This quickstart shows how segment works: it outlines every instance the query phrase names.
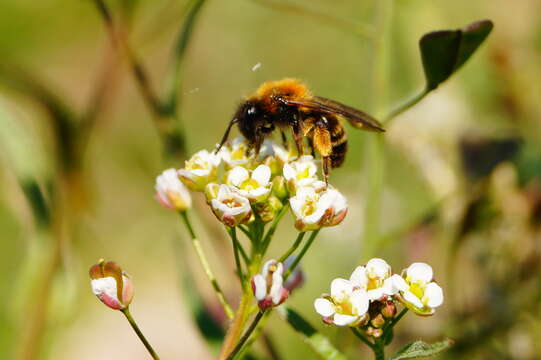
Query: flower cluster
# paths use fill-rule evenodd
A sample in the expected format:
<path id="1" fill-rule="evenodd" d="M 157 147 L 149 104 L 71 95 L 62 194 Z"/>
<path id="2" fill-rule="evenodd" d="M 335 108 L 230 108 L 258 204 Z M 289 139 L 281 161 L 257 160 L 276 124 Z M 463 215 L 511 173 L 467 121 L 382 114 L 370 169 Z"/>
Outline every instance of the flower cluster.
<path id="1" fill-rule="evenodd" d="M 440 286 L 434 281 L 432 268 L 426 263 L 414 263 L 404 270 L 401 275 L 393 274 L 390 266 L 383 259 L 373 258 L 366 265 L 357 267 L 350 276 L 349 280 L 338 278 L 332 281 L 330 294 L 325 294 L 314 302 L 315 310 L 322 316 L 325 323 L 341 326 L 362 327 L 369 336 L 378 337 L 382 335 L 382 329 L 386 323 L 396 315 L 396 303 L 399 302 L 419 315 L 432 315 L 437 307 L 443 303 L 443 292 Z"/>
<path id="2" fill-rule="evenodd" d="M 290 205 L 296 219 L 295 226 L 300 231 L 316 230 L 325 226 L 335 226 L 343 220 L 347 213 L 347 201 L 339 191 L 317 179 L 317 164 L 312 156 L 297 156 L 295 152 L 287 150 L 273 141 L 265 141 L 256 157 L 245 138 L 237 138 L 228 142 L 217 153 L 204 150 L 199 151 L 186 161 L 185 167 L 179 170 L 169 169 L 158 177 L 156 187 L 158 200 L 166 207 L 183 211 L 190 206 L 191 200 L 182 183 L 191 190 L 204 193 L 207 201 L 217 219 L 230 227 L 250 223 L 257 218 L 265 222 L 272 221 L 285 205 Z"/>

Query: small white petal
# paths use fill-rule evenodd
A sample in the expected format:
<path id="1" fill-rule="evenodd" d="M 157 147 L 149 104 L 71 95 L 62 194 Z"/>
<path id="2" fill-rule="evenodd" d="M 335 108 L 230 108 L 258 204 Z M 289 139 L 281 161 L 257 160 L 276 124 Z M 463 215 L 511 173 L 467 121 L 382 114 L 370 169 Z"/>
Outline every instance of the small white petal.
<path id="1" fill-rule="evenodd" d="M 368 279 L 366 275 L 366 270 L 364 266 L 358 266 L 353 272 L 350 277 L 350 281 L 356 286 L 358 286 L 364 289 L 367 285 Z"/>
<path id="2" fill-rule="evenodd" d="M 406 291 L 408 288 L 408 286 L 404 279 L 400 276 L 396 274 L 395 274 L 390 277 L 384 280 L 384 283 L 382 288 L 385 295 L 387 295 L 391 296 L 395 295 L 400 291 Z"/>
<path id="3" fill-rule="evenodd" d="M 314 301 L 314 307 L 317 313 L 322 316 L 324 317 L 328 317 L 334 314 L 335 312 L 335 308 L 333 304 L 328 300 L 323 298 L 319 298 Z"/>
<path id="4" fill-rule="evenodd" d="M 117 292 L 117 284 L 115 278 L 111 277 L 105 277 L 97 279 L 91 280 L 91 287 L 94 294 L 95 295 L 105 294 L 114 299 L 118 301 Z"/>
<path id="5" fill-rule="evenodd" d="M 236 166 L 229 172 L 228 177 L 228 181 L 232 184 L 238 187 L 240 186 L 242 182 L 249 178 L 249 172 L 244 168 L 240 166 Z"/>
<path id="6" fill-rule="evenodd" d="M 373 289 L 367 291 L 368 297 L 371 301 L 375 301 L 378 300 L 385 295 L 384 289 L 381 287 Z"/>
<path id="7" fill-rule="evenodd" d="M 331 282 L 331 296 L 339 301 L 350 295 L 353 291 L 354 285 L 349 281 L 345 279 L 339 278 L 335 279 Z"/>
<path id="8" fill-rule="evenodd" d="M 432 281 L 433 277 L 433 271 L 431 266 L 425 263 L 417 262 L 419 263 L 414 263 L 409 266 L 407 270 L 407 277 L 411 279 L 410 281 L 414 282 L 419 281 L 426 283 Z"/>
<path id="9" fill-rule="evenodd" d="M 367 273 L 369 277 L 374 278 L 386 279 L 390 274 L 391 268 L 385 260 L 378 258 L 374 258 L 369 260 L 366 266 Z"/>
<path id="10" fill-rule="evenodd" d="M 338 326 L 345 326 L 350 324 L 358 320 L 358 316 L 347 315 L 343 314 L 335 313 L 333 319 L 333 323 Z"/>
<path id="11" fill-rule="evenodd" d="M 428 284 L 427 285 L 424 292 L 424 298 L 426 298 L 426 305 L 432 308 L 436 308 L 442 304 L 444 299 L 443 292 L 442 288 L 437 284 L 434 282 L 432 282 Z"/>
<path id="12" fill-rule="evenodd" d="M 265 165 L 259 165 L 252 173 L 252 179 L 256 181 L 260 185 L 264 186 L 268 184 L 271 176 L 271 171 L 269 167 Z"/>
<path id="13" fill-rule="evenodd" d="M 416 307 L 418 308 L 422 308 L 424 307 L 423 304 L 419 298 L 411 292 L 410 291 L 406 291 L 402 293 L 402 298 L 403 296 L 404 300 Z"/>
<path id="14" fill-rule="evenodd" d="M 351 304 L 353 308 L 354 313 L 358 316 L 362 316 L 368 311 L 370 302 L 369 293 L 363 290 L 355 290 L 352 294 L 349 299 Z"/>
<path id="15" fill-rule="evenodd" d="M 259 301 L 263 300 L 266 296 L 267 295 L 266 293 L 267 289 L 266 282 L 263 276 L 259 274 L 258 274 L 253 277 L 254 289 L 255 287 L 254 294 L 255 298 Z"/>

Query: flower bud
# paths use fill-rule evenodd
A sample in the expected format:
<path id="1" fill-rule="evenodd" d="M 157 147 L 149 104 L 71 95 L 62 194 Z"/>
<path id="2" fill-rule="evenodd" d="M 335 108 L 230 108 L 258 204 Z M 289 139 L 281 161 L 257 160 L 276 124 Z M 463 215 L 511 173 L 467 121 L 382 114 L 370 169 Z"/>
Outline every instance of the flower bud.
<path id="1" fill-rule="evenodd" d="M 111 261 L 106 262 L 102 259 L 90 268 L 89 273 L 91 280 L 91 287 L 94 294 L 107 306 L 115 310 L 121 310 L 128 307 L 133 299 L 134 291 L 132 283 L 129 277 L 116 263 Z"/>
<path id="2" fill-rule="evenodd" d="M 370 323 L 373 327 L 378 328 L 382 328 L 385 323 L 385 319 L 382 314 L 376 314 L 370 321 Z"/>
<path id="3" fill-rule="evenodd" d="M 277 176 L 273 179 L 272 184 L 272 193 L 278 198 L 283 201 L 289 196 L 285 179 L 281 176 Z"/>
<path id="4" fill-rule="evenodd" d="M 157 177 L 155 186 L 157 199 L 161 205 L 169 209 L 180 211 L 184 211 L 190 208 L 192 203 L 191 197 L 189 191 L 179 179 L 176 169 L 167 169 L 162 174 Z"/>
<path id="5" fill-rule="evenodd" d="M 372 337 L 377 338 L 381 337 L 383 333 L 383 329 L 379 328 L 374 328 L 371 335 Z"/>
<path id="6" fill-rule="evenodd" d="M 289 294 L 288 290 L 282 286 L 283 282 L 283 264 L 272 259 L 266 262 L 263 267 L 261 273 L 254 276 L 251 283 L 254 295 L 258 303 L 259 308 L 263 310 L 280 305 L 286 300 Z"/>
<path id="7" fill-rule="evenodd" d="M 278 213 L 283 207 L 282 202 L 278 198 L 274 196 L 270 196 L 266 201 L 254 204 L 254 207 L 256 212 L 263 222 L 269 222 L 273 220 Z"/>
<path id="8" fill-rule="evenodd" d="M 397 310 L 396 306 L 392 300 L 388 300 L 386 301 L 385 301 L 380 312 L 384 317 L 388 319 L 392 318 L 396 315 L 397 311 Z"/>

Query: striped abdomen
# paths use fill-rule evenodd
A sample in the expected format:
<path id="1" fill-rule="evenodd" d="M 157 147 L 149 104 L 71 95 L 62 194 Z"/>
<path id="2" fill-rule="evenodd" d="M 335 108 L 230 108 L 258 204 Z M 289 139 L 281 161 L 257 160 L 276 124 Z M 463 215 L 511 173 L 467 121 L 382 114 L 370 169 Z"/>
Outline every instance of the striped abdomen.
<path id="1" fill-rule="evenodd" d="M 331 156 L 331 164 L 332 168 L 336 168 L 341 166 L 344 161 L 347 150 L 347 136 L 344 128 L 340 122 L 336 117 L 328 117 L 329 122 L 328 125 L 328 129 L 331 135 L 331 141 L 332 147 Z"/>

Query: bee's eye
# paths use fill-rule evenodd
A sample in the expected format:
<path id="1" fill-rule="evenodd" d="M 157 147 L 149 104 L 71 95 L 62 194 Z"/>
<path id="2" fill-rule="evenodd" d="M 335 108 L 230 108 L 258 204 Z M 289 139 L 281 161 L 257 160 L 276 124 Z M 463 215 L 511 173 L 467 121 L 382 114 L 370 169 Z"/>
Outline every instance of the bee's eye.
<path id="1" fill-rule="evenodd" d="M 249 108 L 248 107 L 247 114 L 252 116 L 256 114 L 257 110 L 255 106 L 253 106 Z"/>

